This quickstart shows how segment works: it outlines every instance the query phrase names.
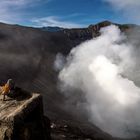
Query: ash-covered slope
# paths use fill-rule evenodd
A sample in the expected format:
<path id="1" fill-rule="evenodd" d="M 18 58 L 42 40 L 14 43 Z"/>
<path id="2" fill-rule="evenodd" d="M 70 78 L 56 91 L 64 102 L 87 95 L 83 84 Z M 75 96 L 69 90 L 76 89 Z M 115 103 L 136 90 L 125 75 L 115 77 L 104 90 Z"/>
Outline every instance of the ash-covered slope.
<path id="1" fill-rule="evenodd" d="M 56 32 L 49 32 L 34 28 L 18 26 L 19 25 L 9 25 L 1 23 L 0 26 L 0 73 L 1 85 L 9 78 L 14 79 L 16 83 L 20 86 L 29 90 L 42 93 L 44 97 L 44 104 L 45 112 L 50 119 L 54 120 L 61 120 L 60 123 L 64 120 L 71 120 L 71 122 L 80 123 L 82 122 L 95 129 L 96 127 L 90 125 L 87 121 L 87 116 L 83 112 L 79 112 L 73 108 L 69 108 L 69 110 L 63 109 L 65 98 L 58 90 L 57 87 L 57 77 L 58 73 L 54 69 L 54 63 L 57 53 L 61 53 L 64 55 L 68 54 L 72 48 L 84 41 L 100 35 L 99 32 L 100 28 L 112 24 L 111 22 L 107 21 L 95 25 L 91 25 L 87 28 L 79 29 L 66 29 Z M 134 25 L 121 25 L 117 24 L 121 30 L 128 33 L 133 28 L 140 28 Z M 102 130 L 98 130 L 98 134 L 102 134 Z"/>

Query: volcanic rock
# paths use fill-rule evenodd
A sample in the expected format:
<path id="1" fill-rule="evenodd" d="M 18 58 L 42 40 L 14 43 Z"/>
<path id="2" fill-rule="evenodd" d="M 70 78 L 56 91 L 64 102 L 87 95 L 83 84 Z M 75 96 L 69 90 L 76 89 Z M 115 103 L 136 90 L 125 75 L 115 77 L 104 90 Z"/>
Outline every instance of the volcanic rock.
<path id="1" fill-rule="evenodd" d="M 48 140 L 50 139 L 49 120 L 48 118 L 46 124 L 46 119 L 44 120 L 43 112 L 42 97 L 41 95 L 35 93 L 31 94 L 27 94 L 26 92 L 26 95 L 18 97 L 17 99 L 13 99 L 7 98 L 7 100 L 5 101 L 0 100 L 0 140 L 39 140 L 37 139 L 45 140 L 47 139 Z"/>

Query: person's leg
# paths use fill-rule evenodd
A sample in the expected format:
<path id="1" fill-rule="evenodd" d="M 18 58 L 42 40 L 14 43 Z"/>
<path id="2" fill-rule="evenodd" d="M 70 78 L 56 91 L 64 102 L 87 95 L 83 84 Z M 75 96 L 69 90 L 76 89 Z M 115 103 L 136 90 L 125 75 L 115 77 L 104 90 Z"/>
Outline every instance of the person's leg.
<path id="1" fill-rule="evenodd" d="M 5 101 L 5 93 L 3 96 L 3 101 Z"/>

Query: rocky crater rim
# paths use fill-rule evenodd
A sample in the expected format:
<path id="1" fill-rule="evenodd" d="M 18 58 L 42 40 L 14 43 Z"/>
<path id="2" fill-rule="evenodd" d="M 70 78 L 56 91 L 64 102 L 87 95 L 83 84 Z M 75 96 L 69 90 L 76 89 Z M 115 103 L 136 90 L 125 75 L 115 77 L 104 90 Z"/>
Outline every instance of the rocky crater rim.
<path id="1" fill-rule="evenodd" d="M 19 100 L 17 99 L 13 99 L 15 100 L 10 99 L 5 101 L 0 100 L 0 122 L 5 122 L 5 123 L 7 122 L 20 121 L 26 117 L 32 110 L 34 110 L 35 107 L 39 105 L 38 104 L 42 102 L 42 96 L 40 94 L 36 93 L 32 93 L 32 95 L 31 93 L 29 97 L 29 95 L 25 98 Z"/>

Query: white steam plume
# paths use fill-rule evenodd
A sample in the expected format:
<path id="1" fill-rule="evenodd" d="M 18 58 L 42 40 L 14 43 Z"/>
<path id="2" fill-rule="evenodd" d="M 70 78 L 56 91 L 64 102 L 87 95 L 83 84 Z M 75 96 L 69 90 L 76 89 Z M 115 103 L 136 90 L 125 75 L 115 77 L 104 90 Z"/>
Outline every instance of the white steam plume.
<path id="1" fill-rule="evenodd" d="M 60 53 L 59 52 L 56 56 L 56 59 L 54 63 L 54 68 L 56 71 L 60 71 L 64 66 L 65 65 L 65 61 L 66 61 L 64 56 Z"/>
<path id="2" fill-rule="evenodd" d="M 129 79 L 134 79 L 132 74 L 135 70 L 136 65 L 133 50 L 133 46 L 127 43 L 125 35 L 120 31 L 118 27 L 112 25 L 101 29 L 101 36 L 85 42 L 73 49 L 67 59 L 67 62 L 61 71 L 60 70 L 59 78 L 61 82 L 61 88 L 65 93 L 70 94 L 69 90 L 80 90 L 84 95 L 86 99 L 88 105 L 86 106 L 87 110 L 90 116 L 89 120 L 103 130 L 115 136 L 120 137 L 132 137 L 136 136 L 136 132 L 140 131 L 140 124 L 139 126 L 140 118 L 140 88 L 136 86 L 134 82 Z M 72 99 L 73 94 L 68 96 Z M 77 97 L 77 103 L 80 102 Z M 76 97 L 76 91 L 74 95 Z"/>

